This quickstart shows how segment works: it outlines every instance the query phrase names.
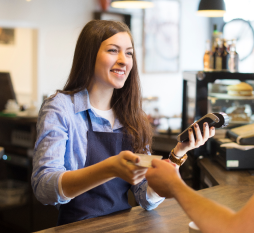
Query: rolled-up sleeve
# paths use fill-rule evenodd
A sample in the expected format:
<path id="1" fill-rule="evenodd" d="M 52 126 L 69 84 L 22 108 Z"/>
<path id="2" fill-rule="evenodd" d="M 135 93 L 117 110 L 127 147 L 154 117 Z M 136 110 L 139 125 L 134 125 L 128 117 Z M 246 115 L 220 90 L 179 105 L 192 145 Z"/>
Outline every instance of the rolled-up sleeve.
<path id="1" fill-rule="evenodd" d="M 66 149 L 66 145 L 68 138 L 68 133 L 67 114 L 64 107 L 57 95 L 53 98 L 47 99 L 42 106 L 38 116 L 37 127 L 37 140 L 35 144 L 34 152 L 33 157 L 33 170 L 31 180 L 33 190 L 36 197 L 41 203 L 54 205 L 67 203 L 69 201 L 62 200 L 58 190 L 58 181 L 61 174 L 66 171 L 64 164 L 64 158 Z"/>
<path id="2" fill-rule="evenodd" d="M 146 210 L 151 210 L 156 208 L 159 204 L 163 202 L 165 198 L 164 197 L 158 198 L 149 198 L 149 194 L 148 196 L 147 191 L 148 184 L 146 179 L 143 180 L 143 181 L 136 185 L 132 185 L 131 189 L 134 195 L 136 201 L 140 206 Z M 149 146 L 147 144 L 148 154 L 149 155 L 151 155 Z"/>
<path id="3" fill-rule="evenodd" d="M 136 201 L 140 206 L 146 210 L 151 210 L 156 208 L 159 204 L 163 202 L 165 198 L 162 197 L 158 200 L 157 198 L 156 201 L 155 201 L 149 198 L 149 197 L 147 194 L 147 190 L 148 184 L 145 178 L 143 181 L 136 185 L 133 185 L 131 188 L 132 191 L 134 195 Z"/>

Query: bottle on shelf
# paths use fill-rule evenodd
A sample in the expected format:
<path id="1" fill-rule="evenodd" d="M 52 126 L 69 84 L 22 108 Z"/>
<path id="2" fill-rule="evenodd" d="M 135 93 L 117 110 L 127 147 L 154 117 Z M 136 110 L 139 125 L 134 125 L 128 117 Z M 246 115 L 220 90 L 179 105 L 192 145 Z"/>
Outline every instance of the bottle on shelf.
<path id="1" fill-rule="evenodd" d="M 219 37 L 220 40 L 222 37 L 222 32 L 220 32 L 217 30 L 217 26 L 215 23 L 213 26 L 212 40 L 211 45 L 212 43 L 212 52 L 214 49 L 215 44 L 216 46 L 216 41 Z"/>
<path id="2" fill-rule="evenodd" d="M 230 71 L 233 72 L 238 72 L 239 59 L 239 55 L 236 51 L 236 41 L 237 40 L 233 39 L 229 49 L 229 55 L 228 66 Z"/>
<path id="3" fill-rule="evenodd" d="M 212 68 L 211 65 L 211 61 L 212 61 L 211 57 L 212 57 L 211 51 L 210 40 L 207 40 L 206 42 L 206 46 L 204 55 L 203 59 L 204 71 L 210 70 Z"/>
<path id="4" fill-rule="evenodd" d="M 229 56 L 230 56 L 228 51 L 227 44 L 227 40 L 223 39 L 222 42 L 222 52 L 221 56 L 222 60 L 222 70 L 229 70 L 229 65 L 228 67 L 229 60 Z"/>
<path id="5" fill-rule="evenodd" d="M 211 56 L 210 65 L 211 69 L 215 69 L 216 67 L 216 51 L 218 50 L 218 46 L 217 41 L 216 39 L 213 43 L 211 54 Z"/>
<path id="6" fill-rule="evenodd" d="M 219 51 L 219 41 L 222 37 L 222 33 L 217 30 L 217 26 L 215 23 L 213 26 L 213 30 L 211 44 L 212 45 L 211 52 L 210 64 L 210 68 L 215 70 L 216 68 L 216 55 Z"/>
<path id="7" fill-rule="evenodd" d="M 223 45 L 223 41 L 221 39 L 217 38 L 216 37 L 217 45 L 215 49 L 214 60 L 214 69 L 218 71 L 222 70 L 222 61 Z"/>

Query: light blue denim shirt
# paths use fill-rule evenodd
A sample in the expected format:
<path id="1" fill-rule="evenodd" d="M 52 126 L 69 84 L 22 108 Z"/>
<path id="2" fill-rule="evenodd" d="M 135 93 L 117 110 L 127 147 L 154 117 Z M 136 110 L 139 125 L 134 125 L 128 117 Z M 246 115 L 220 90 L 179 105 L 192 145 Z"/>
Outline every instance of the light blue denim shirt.
<path id="1" fill-rule="evenodd" d="M 102 132 L 121 132 L 123 127 L 120 123 L 118 119 L 115 119 L 113 130 L 109 121 L 101 117 L 92 110 L 89 99 L 89 95 L 87 90 L 83 90 L 73 95 L 68 95 L 59 93 L 53 98 L 49 98 L 44 101 L 39 113 L 37 125 L 37 139 L 34 150 L 33 158 L 32 187 L 35 195 L 38 200 L 45 205 L 49 204 L 56 205 L 68 203 L 70 200 L 63 200 L 60 195 L 58 189 L 58 181 L 61 174 L 66 171 L 71 170 L 76 170 L 84 167 L 87 155 L 87 141 L 88 121 L 85 112 L 88 109 L 92 123 L 93 131 Z M 147 186 L 147 181 L 144 179 L 141 183 L 132 186 L 131 189 L 134 194 L 136 200 L 144 209 L 149 210 L 156 208 L 164 199 L 154 203 L 146 194 Z"/>

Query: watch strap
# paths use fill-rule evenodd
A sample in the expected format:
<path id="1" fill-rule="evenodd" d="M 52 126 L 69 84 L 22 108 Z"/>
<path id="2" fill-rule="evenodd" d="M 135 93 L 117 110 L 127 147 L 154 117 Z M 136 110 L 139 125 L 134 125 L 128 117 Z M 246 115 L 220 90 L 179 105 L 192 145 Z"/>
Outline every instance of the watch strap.
<path id="1" fill-rule="evenodd" d="M 180 166 L 186 161 L 188 157 L 187 154 L 186 154 L 180 158 L 177 157 L 174 152 L 174 150 L 173 148 L 169 156 L 170 161 L 178 165 L 179 166 Z"/>

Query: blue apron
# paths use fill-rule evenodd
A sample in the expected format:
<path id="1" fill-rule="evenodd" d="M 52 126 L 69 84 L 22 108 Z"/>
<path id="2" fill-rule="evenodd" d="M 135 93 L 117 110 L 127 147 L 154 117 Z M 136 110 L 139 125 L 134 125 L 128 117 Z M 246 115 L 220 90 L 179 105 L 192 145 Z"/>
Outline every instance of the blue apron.
<path id="1" fill-rule="evenodd" d="M 67 224 L 85 219 L 92 218 L 131 208 L 131 207 L 128 203 L 128 191 L 132 185 L 120 178 L 115 178 L 90 190 L 76 197 L 66 204 L 62 204 L 59 209 L 58 224 L 59 225 Z M 87 109 L 86 113 L 88 118 L 87 147 L 87 155 L 85 167 L 95 164 L 108 158 L 108 157 L 116 155 L 125 150 L 132 150 L 130 139 L 127 134 L 122 133 L 100 132 L 94 132 L 89 114 Z"/>

